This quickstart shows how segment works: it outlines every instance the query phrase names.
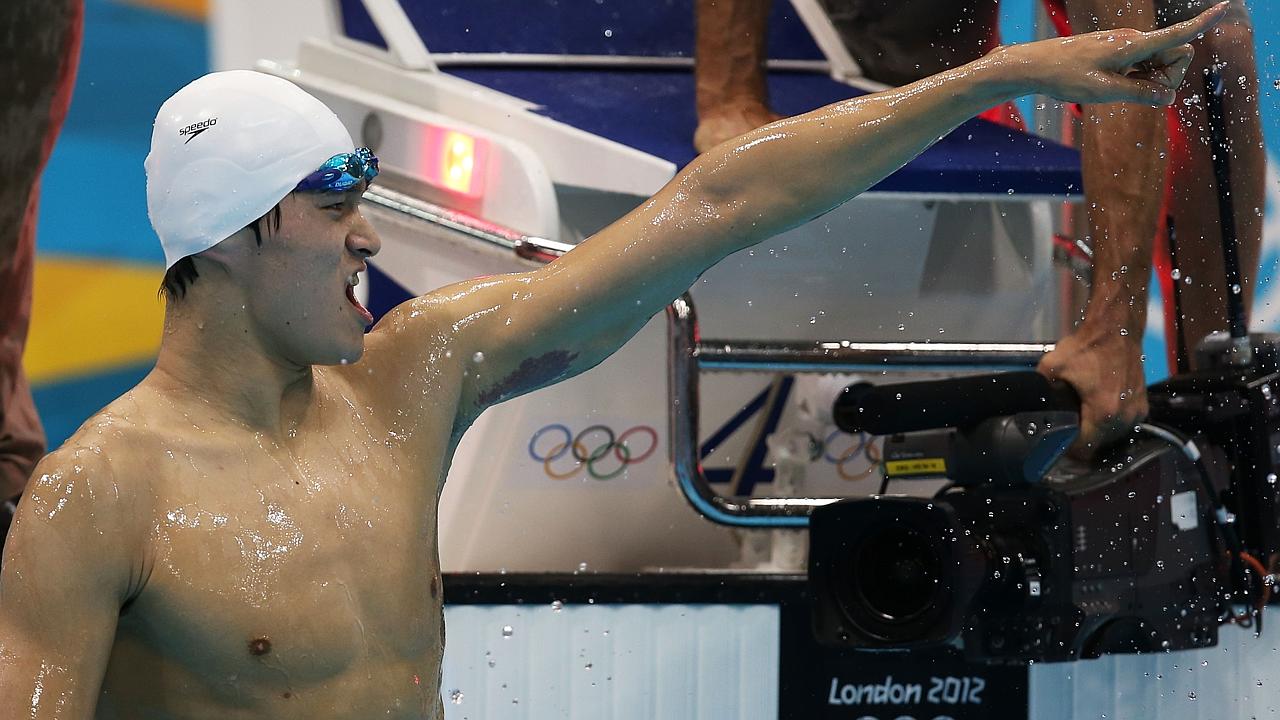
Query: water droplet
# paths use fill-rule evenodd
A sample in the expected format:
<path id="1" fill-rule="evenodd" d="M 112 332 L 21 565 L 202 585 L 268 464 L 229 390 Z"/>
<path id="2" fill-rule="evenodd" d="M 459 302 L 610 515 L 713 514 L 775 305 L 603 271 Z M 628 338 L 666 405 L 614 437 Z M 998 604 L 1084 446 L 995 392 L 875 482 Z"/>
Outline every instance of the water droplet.
<path id="1" fill-rule="evenodd" d="M 483 352 L 477 351 L 472 358 L 475 363 L 481 363 L 485 361 L 485 357 Z"/>
<path id="2" fill-rule="evenodd" d="M 464 697 L 464 693 L 458 689 L 453 689 L 450 694 L 450 699 L 453 704 L 458 705 L 462 704 Z"/>
<path id="3" fill-rule="evenodd" d="M 509 639 L 513 634 L 513 628 L 509 625 L 507 625 L 502 627 L 502 635 L 504 639 Z"/>
<path id="4" fill-rule="evenodd" d="M 604 32 L 604 36 L 607 38 L 611 38 L 614 32 L 610 29 L 605 29 Z"/>
<path id="5" fill-rule="evenodd" d="M 1196 701 L 1197 697 L 1194 691 L 1190 691 L 1189 693 L 1188 691 L 1188 699 L 1192 701 Z"/>
<path id="6" fill-rule="evenodd" d="M 1273 473 L 1269 473 L 1266 477 L 1267 484 L 1274 485 L 1277 483 L 1277 475 Z"/>
<path id="7" fill-rule="evenodd" d="M 562 611 L 563 607 L 563 602 L 559 600 L 554 600 L 551 604 L 552 611 L 558 613 Z"/>
<path id="8" fill-rule="evenodd" d="M 1237 294 L 1237 295 L 1241 293 L 1241 286 L 1238 284 L 1233 284 L 1231 287 L 1232 294 Z"/>
<path id="9" fill-rule="evenodd" d="M 586 572 L 588 568 L 588 564 L 585 562 L 580 562 L 578 566 L 578 572 Z"/>
<path id="10" fill-rule="evenodd" d="M 593 664 L 591 663 L 587 663 L 584 667 L 584 669 L 588 671 L 592 670 L 593 666 Z"/>
<path id="11" fill-rule="evenodd" d="M 1128 328 L 1120 328 L 1119 333 L 1122 336 L 1127 336 L 1129 333 L 1127 329 Z"/>
<path id="12" fill-rule="evenodd" d="M 905 331 L 905 324 L 900 323 L 897 327 L 898 331 Z"/>
<path id="13" fill-rule="evenodd" d="M 1175 281 L 1181 279 L 1181 272 L 1178 268 L 1173 268 L 1170 273 L 1171 278 Z"/>

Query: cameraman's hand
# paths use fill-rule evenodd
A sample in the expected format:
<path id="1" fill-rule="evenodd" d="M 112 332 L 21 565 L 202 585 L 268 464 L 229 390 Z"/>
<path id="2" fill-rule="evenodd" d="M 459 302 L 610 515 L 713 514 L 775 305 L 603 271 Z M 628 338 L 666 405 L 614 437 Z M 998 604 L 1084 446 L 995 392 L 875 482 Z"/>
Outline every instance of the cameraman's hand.
<path id="1" fill-rule="evenodd" d="M 1000 48 L 1012 63 L 1022 68 L 1032 85 L 1031 91 L 1044 93 L 1060 100 L 1088 103 L 1129 102 L 1151 105 L 1171 105 L 1194 54 L 1188 43 L 1207 32 L 1226 16 L 1228 3 L 1223 2 L 1190 20 L 1159 30 L 1146 33 L 1131 29 L 1107 30 L 1069 37 Z"/>
<path id="2" fill-rule="evenodd" d="M 1081 398 L 1080 435 L 1070 453 L 1078 458 L 1087 459 L 1099 447 L 1129 431 L 1133 426 L 1146 418 L 1148 407 L 1144 375 L 1142 366 L 1140 341 L 1121 336 L 1113 329 L 1104 333 L 1082 326 L 1074 333 L 1060 340 L 1053 351 L 1045 355 L 1039 364 L 1038 371 L 1049 379 L 1067 381 Z"/>

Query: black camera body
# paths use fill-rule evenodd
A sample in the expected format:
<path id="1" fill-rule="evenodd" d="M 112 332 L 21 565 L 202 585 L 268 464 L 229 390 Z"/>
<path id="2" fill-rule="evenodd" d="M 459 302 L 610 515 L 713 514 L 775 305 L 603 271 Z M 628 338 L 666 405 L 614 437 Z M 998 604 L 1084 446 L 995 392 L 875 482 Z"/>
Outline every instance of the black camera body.
<path id="1" fill-rule="evenodd" d="M 1232 485 L 1225 463 L 1196 464 L 1183 447 L 1151 435 L 1136 434 L 1088 465 L 1059 458 L 1075 436 L 1074 399 L 1060 395 L 1033 372 L 849 390 L 837 405 L 836 422 L 846 429 L 885 434 L 884 466 L 888 480 L 944 478 L 950 483 L 932 499 L 886 496 L 840 502 L 814 510 L 810 527 L 810 580 L 814 590 L 814 632 L 822 643 L 870 650 L 900 650 L 959 645 L 970 660 L 999 663 L 1065 661 L 1116 653 L 1185 649 L 1215 645 L 1231 581 L 1214 517 L 1215 487 Z M 951 408 L 938 398 L 966 398 Z"/>
<path id="2" fill-rule="evenodd" d="M 882 497 L 841 502 L 818 509 L 812 516 L 810 578 L 816 589 L 814 628 L 819 639 L 831 644 L 868 649 L 911 649 L 961 642 L 968 658 L 990 662 L 1065 661 L 1111 653 L 1201 647 L 1216 644 L 1222 580 L 1212 547 L 1210 506 L 1190 461 L 1165 443 L 1143 440 L 1098 472 L 1048 474 L 1040 483 L 1015 485 L 982 484 L 933 498 Z"/>

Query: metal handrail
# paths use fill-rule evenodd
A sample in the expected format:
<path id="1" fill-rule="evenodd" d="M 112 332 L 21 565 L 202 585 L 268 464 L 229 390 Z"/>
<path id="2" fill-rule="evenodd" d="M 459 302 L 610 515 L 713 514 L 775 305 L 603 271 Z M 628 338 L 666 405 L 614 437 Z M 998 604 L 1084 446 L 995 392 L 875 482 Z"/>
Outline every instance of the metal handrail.
<path id="1" fill-rule="evenodd" d="M 469 238 L 512 251 L 521 258 L 547 263 L 569 251 L 574 245 L 531 235 L 454 210 L 375 184 L 369 188 L 363 196 L 366 201 L 420 220 L 444 227 Z"/>
<path id="2" fill-rule="evenodd" d="M 701 348 L 695 339 L 696 316 L 691 297 L 686 292 L 666 308 L 668 323 L 668 384 L 670 399 L 670 457 L 677 484 L 685 497 L 698 512 L 712 521 L 727 525 L 746 527 L 806 527 L 813 508 L 834 502 L 840 498 L 730 498 L 716 493 L 705 476 L 697 457 L 699 444 L 699 366 L 698 355 Z"/>
<path id="3" fill-rule="evenodd" d="M 701 370 L 820 372 L 940 368 L 963 369 L 1034 367 L 1040 358 L 1055 346 L 1041 343 L 856 343 L 847 341 L 804 343 L 711 340 L 697 341 L 697 315 L 688 292 L 667 307 L 669 349 L 670 455 L 678 487 L 696 510 L 714 522 L 737 527 L 806 527 L 813 509 L 844 499 L 837 497 L 757 498 L 728 498 L 713 491 L 698 459 L 699 435 L 699 374 Z"/>
<path id="4" fill-rule="evenodd" d="M 701 368 L 709 370 L 815 372 L 854 372 L 879 371 L 887 366 L 900 367 L 906 366 L 918 370 L 937 368 L 953 369 L 958 366 L 977 369 L 1034 366 L 1054 345 L 1039 343 L 963 343 L 822 341 L 810 343 L 793 343 L 707 339 L 697 344 L 694 353 Z"/>

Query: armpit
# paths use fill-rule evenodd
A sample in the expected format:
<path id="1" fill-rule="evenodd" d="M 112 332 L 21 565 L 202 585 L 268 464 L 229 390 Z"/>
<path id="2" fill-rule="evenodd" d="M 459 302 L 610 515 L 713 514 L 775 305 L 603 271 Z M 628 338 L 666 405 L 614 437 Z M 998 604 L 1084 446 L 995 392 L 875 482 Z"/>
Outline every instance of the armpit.
<path id="1" fill-rule="evenodd" d="M 570 370 L 574 361 L 578 358 L 578 354 L 563 350 L 554 350 L 535 357 L 525 358 L 518 367 L 502 380 L 484 389 L 477 398 L 477 402 L 480 407 L 486 407 L 519 394 L 548 384 L 566 375 Z"/>

